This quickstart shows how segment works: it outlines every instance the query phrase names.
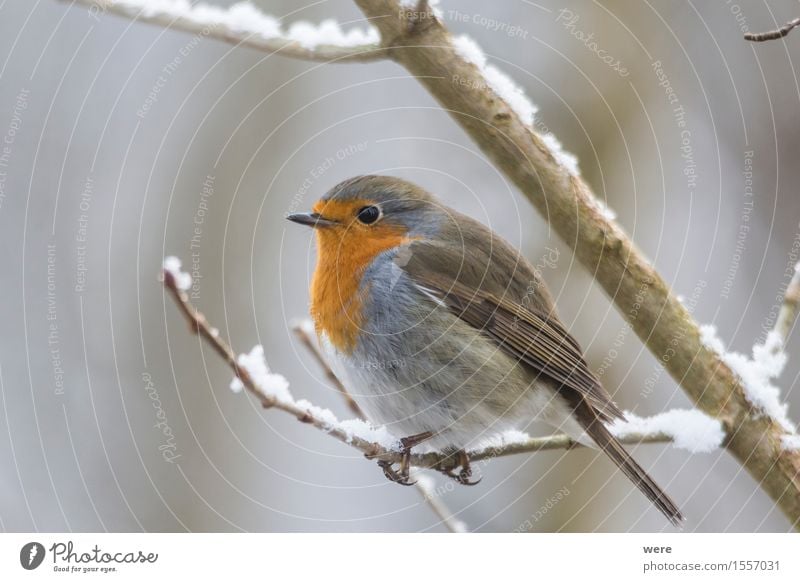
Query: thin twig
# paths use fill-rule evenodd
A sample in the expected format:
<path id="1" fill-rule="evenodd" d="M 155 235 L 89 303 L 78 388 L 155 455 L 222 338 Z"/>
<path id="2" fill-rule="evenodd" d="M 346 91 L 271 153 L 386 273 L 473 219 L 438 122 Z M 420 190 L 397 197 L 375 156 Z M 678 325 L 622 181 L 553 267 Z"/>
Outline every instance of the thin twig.
<path id="1" fill-rule="evenodd" d="M 385 50 L 377 43 L 357 46 L 319 45 L 313 48 L 306 47 L 291 39 L 280 37 L 264 37 L 254 30 L 233 28 L 217 23 L 208 24 L 200 19 L 179 15 L 163 7 L 149 7 L 145 10 L 145 2 L 140 2 L 113 0 L 73 0 L 73 3 L 89 7 L 92 18 L 98 14 L 109 13 L 143 22 L 199 35 L 268 52 L 273 52 L 297 59 L 320 62 L 366 62 L 386 59 Z"/>
<path id="2" fill-rule="evenodd" d="M 395 463 L 401 460 L 400 450 L 391 450 L 353 434 L 337 424 L 332 424 L 311 408 L 294 401 L 280 400 L 264 392 L 254 381 L 246 369 L 238 364 L 235 352 L 208 323 L 204 315 L 191 304 L 186 293 L 178 288 L 174 277 L 170 271 L 164 270 L 162 274 L 162 282 L 187 320 L 191 331 L 200 335 L 231 368 L 247 390 L 266 408 L 272 408 L 283 411 L 363 453 L 368 459 L 383 460 Z M 582 446 L 563 434 L 547 437 L 531 438 L 526 441 L 488 447 L 478 450 L 468 451 L 471 460 L 480 461 L 509 455 L 549 450 L 576 448 Z M 411 465 L 423 468 L 438 469 L 452 467 L 453 456 L 436 452 L 412 454 L 410 460 Z M 619 440 L 626 444 L 668 442 L 672 440 L 666 435 L 657 434 L 653 435 L 630 434 Z"/>
<path id="3" fill-rule="evenodd" d="M 467 533 L 469 530 L 467 524 L 456 517 L 435 489 L 435 483 L 431 477 L 423 474 L 412 474 L 415 481 L 415 486 L 417 490 L 422 496 L 425 502 L 440 519 L 447 529 L 452 533 Z"/>
<path id="4" fill-rule="evenodd" d="M 792 328 L 797 318 L 800 301 L 800 262 L 794 267 L 794 272 L 789 284 L 786 289 L 782 305 L 775 323 L 774 331 L 778 333 L 782 341 L 785 346 Z"/>
<path id="5" fill-rule="evenodd" d="M 759 33 L 747 33 L 743 36 L 745 40 L 756 42 L 761 42 L 783 38 L 792 30 L 800 25 L 800 18 L 793 19 L 780 28 L 770 31 Z"/>
<path id="6" fill-rule="evenodd" d="M 366 417 L 361 409 L 338 378 L 326 361 L 317 343 L 308 331 L 307 320 L 297 322 L 292 325 L 292 329 L 301 342 L 313 356 L 322 369 L 328 380 L 337 390 L 341 394 L 350 410 L 356 417 L 365 419 Z"/>
<path id="7" fill-rule="evenodd" d="M 291 327 L 302 343 L 313 356 L 325 373 L 326 377 L 342 396 L 347 404 L 349 409 L 359 418 L 366 420 L 366 416 L 333 371 L 326 361 L 313 336 L 309 331 L 310 320 L 296 321 Z M 436 493 L 428 477 L 421 475 L 415 475 L 415 488 L 421 495 L 424 501 L 440 519 L 443 525 L 452 533 L 463 533 L 467 531 L 467 525 L 461 520 L 457 519 L 446 504 Z"/>

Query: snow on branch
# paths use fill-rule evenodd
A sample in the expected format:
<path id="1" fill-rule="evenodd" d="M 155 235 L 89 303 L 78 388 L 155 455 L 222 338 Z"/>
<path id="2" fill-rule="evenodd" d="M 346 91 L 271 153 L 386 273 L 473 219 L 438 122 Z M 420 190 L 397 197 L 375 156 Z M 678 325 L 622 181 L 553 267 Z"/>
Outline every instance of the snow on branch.
<path id="1" fill-rule="evenodd" d="M 477 67 L 485 79 L 487 85 L 508 104 L 526 126 L 533 128 L 537 108 L 518 85 L 508 76 L 494 65 L 488 64 L 486 56 L 478 44 L 470 37 L 464 34 L 453 38 L 452 42 L 457 53 L 463 58 Z M 574 155 L 564 150 L 559 140 L 551 133 L 542 135 L 542 140 L 558 163 L 572 175 L 579 176 L 578 160 Z"/>
<path id="2" fill-rule="evenodd" d="M 237 3 L 228 8 L 217 7 L 203 2 L 192 4 L 187 0 L 74 0 L 79 4 L 87 5 L 94 14 L 107 12 L 150 23 L 212 37 L 232 43 L 240 43 L 255 49 L 278 52 L 286 56 L 312 61 L 363 62 L 390 58 L 385 48 L 381 46 L 378 31 L 372 27 L 344 32 L 334 20 L 326 20 L 317 26 L 307 22 L 295 22 L 285 32 L 277 18 L 262 12 L 248 1 Z M 488 63 L 484 52 L 474 40 L 467 35 L 461 35 L 453 39 L 453 46 L 463 58 L 480 69 L 488 86 L 508 103 L 525 123 L 532 128 L 537 108 L 511 78 L 495 66 Z M 577 158 L 565 150 L 554 134 L 549 133 L 542 135 L 542 143 L 563 168 L 572 175 L 579 175 Z M 401 2 L 402 11 L 408 15 L 418 14 L 418 2 Z M 430 2 L 428 19 L 441 14 L 436 2 Z"/>
<path id="3" fill-rule="evenodd" d="M 796 428 L 787 415 L 788 405 L 781 402 L 779 388 L 772 383 L 783 371 L 787 358 L 781 347 L 781 340 L 775 331 L 770 331 L 764 344 L 755 344 L 752 349 L 752 356 L 726 350 L 724 343 L 718 336 L 716 327 L 712 325 L 702 325 L 701 330 L 702 341 L 707 347 L 717 353 L 740 378 L 748 401 L 777 422 L 787 431 L 793 433 Z"/>
<path id="4" fill-rule="evenodd" d="M 800 293 L 800 262 L 795 266 L 792 278 L 784 294 L 784 299 L 774 327 L 767 335 L 764 343 L 754 345 L 752 349 L 752 357 L 736 352 L 726 350 L 724 343 L 718 336 L 716 327 L 712 325 L 701 325 L 701 339 L 707 347 L 717 353 L 739 377 L 748 401 L 760 411 L 778 423 L 786 433 L 781 438 L 785 450 L 800 450 L 800 437 L 797 433 L 797 427 L 788 415 L 788 404 L 782 401 L 780 390 L 773 382 L 780 376 L 787 362 L 787 357 L 784 347 L 797 316 Z"/>
<path id="5" fill-rule="evenodd" d="M 174 256 L 169 256 L 164 259 L 162 267 L 164 271 L 169 273 L 174 280 L 177 288 L 182 291 L 188 291 L 192 285 L 192 278 L 189 273 L 182 271 L 182 263 L 180 259 Z"/>
<path id="6" fill-rule="evenodd" d="M 620 439 L 632 435 L 663 435 L 671 439 L 675 448 L 687 450 L 691 453 L 705 453 L 713 451 L 722 446 L 726 435 L 719 420 L 711 417 L 698 410 L 684 410 L 674 409 L 654 416 L 645 418 L 637 416 L 630 412 L 625 412 L 626 421 L 616 421 L 610 428 L 611 432 Z"/>
<path id="7" fill-rule="evenodd" d="M 304 60 L 340 62 L 365 62 L 385 58 L 384 50 L 379 46 L 378 32 L 372 27 L 343 31 L 335 20 L 326 20 L 317 25 L 302 21 L 294 22 L 285 31 L 278 19 L 262 12 L 248 1 L 236 3 L 226 9 L 202 2 L 193 4 L 187 0 L 74 0 L 78 4 L 88 6 L 93 16 L 107 12 L 149 23 L 210 37 L 260 50 L 274 52 Z"/>

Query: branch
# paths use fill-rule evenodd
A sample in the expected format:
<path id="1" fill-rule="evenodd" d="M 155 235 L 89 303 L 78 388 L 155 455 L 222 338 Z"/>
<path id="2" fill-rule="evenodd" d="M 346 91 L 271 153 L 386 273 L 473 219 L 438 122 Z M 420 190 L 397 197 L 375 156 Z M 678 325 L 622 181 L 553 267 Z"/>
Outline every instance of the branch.
<path id="1" fill-rule="evenodd" d="M 774 330 L 780 338 L 783 346 L 785 345 L 798 314 L 798 306 L 800 303 L 800 262 L 794 266 L 794 272 L 789 284 L 784 294 L 784 299 L 774 327 Z"/>
<path id="2" fill-rule="evenodd" d="M 328 380 L 337 390 L 342 396 L 351 412 L 357 417 L 362 419 L 366 419 L 366 417 L 361 409 L 335 374 L 326 361 L 313 337 L 313 331 L 309 331 L 308 320 L 304 320 L 296 323 L 291 327 L 302 343 L 312 355 L 323 370 Z"/>
<path id="3" fill-rule="evenodd" d="M 106 12 L 160 26 L 210 37 L 230 43 L 303 60 L 327 62 L 368 62 L 386 58 L 385 52 L 379 45 L 371 30 L 366 32 L 354 30 L 344 34 L 333 21 L 326 21 L 318 27 L 305 23 L 297 23 L 290 28 L 288 34 L 282 31 L 278 20 L 261 12 L 246 2 L 235 4 L 228 9 L 219 8 L 200 3 L 193 6 L 184 0 L 177 0 L 170 4 L 162 2 L 155 5 L 147 0 L 74 0 L 74 3 L 89 7 L 92 18 Z"/>
<path id="4" fill-rule="evenodd" d="M 600 203 L 567 158 L 548 137 L 537 134 L 526 114 L 532 107 L 506 77 L 498 80 L 498 71 L 485 64 L 485 58 L 476 46 L 460 38 L 455 40 L 437 19 L 427 18 L 417 26 L 403 13 L 397 0 L 354 0 L 379 30 L 390 57 L 414 75 L 495 164 L 516 184 L 598 281 L 636 333 L 701 410 L 721 421 L 727 434 L 726 447 L 782 509 L 793 525 L 800 525 L 800 451 L 786 450 L 781 443 L 787 434 L 782 425 L 748 402 L 740 380 L 718 354 L 703 345 L 698 325 L 667 284 Z"/>
<path id="5" fill-rule="evenodd" d="M 399 462 L 401 458 L 399 442 L 382 438 L 380 443 L 364 436 L 379 435 L 381 430 L 373 428 L 361 420 L 339 422 L 330 411 L 318 408 L 305 401 L 296 401 L 290 398 L 280 398 L 266 390 L 258 384 L 247 367 L 240 364 L 240 359 L 226 342 L 221 338 L 219 333 L 190 302 L 182 284 L 178 280 L 180 274 L 168 267 L 162 271 L 162 283 L 188 322 L 190 331 L 201 336 L 228 365 L 247 391 L 255 397 L 264 408 L 273 408 L 287 413 L 304 423 L 308 424 L 353 447 L 370 459 Z M 583 446 L 564 435 L 546 437 L 517 439 L 467 452 L 472 461 L 481 461 L 509 455 L 549 450 L 578 448 Z M 453 456 L 436 452 L 412 454 L 410 461 L 413 466 L 439 470 L 451 467 L 454 461 Z M 651 433 L 645 434 L 632 432 L 621 437 L 621 442 L 628 444 L 671 442 L 671 437 L 663 433 Z"/>
<path id="6" fill-rule="evenodd" d="M 787 36 L 791 30 L 800 25 L 800 18 L 793 19 L 783 26 L 775 30 L 759 33 L 747 33 L 743 36 L 745 40 L 756 42 L 761 42 L 778 39 Z"/>
<path id="7" fill-rule="evenodd" d="M 452 512 L 437 493 L 435 489 L 435 483 L 429 476 L 422 474 L 413 474 L 416 489 L 422 496 L 427 505 L 429 506 L 451 533 L 465 533 L 469 531 L 466 523 L 454 516 Z"/>

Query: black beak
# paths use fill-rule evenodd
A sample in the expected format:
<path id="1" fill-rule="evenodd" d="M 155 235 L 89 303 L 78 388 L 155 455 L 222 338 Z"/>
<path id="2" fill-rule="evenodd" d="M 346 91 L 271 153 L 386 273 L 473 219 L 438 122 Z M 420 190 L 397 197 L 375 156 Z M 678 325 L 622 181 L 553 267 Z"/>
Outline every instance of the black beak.
<path id="1" fill-rule="evenodd" d="M 306 225 L 314 228 L 321 227 L 328 227 L 336 225 L 338 222 L 323 218 L 319 213 L 296 213 L 287 215 L 286 218 L 291 221 L 300 224 Z"/>

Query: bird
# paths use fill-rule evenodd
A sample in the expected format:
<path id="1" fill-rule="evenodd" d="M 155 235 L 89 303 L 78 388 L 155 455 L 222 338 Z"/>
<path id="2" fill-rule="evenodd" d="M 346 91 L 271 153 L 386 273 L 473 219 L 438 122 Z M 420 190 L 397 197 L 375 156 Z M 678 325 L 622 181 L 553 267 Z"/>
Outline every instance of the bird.
<path id="1" fill-rule="evenodd" d="M 613 436 L 607 425 L 625 417 L 583 358 L 582 349 L 559 318 L 551 294 L 534 266 L 513 246 L 483 224 L 450 207 L 419 186 L 394 176 L 364 175 L 348 179 L 331 188 L 312 207 L 311 212 L 287 214 L 287 220 L 314 228 L 318 256 L 310 287 L 310 312 L 319 341 L 332 369 L 372 424 L 385 425 L 392 434 L 401 434 L 402 457 L 398 468 L 386 461 L 379 461 L 387 478 L 404 485 L 413 484 L 408 473 L 411 450 L 422 443 L 453 458 L 452 466 L 439 469 L 463 485 L 475 485 L 467 453 L 492 435 L 527 426 L 532 420 L 544 421 L 565 433 L 575 442 L 601 449 L 671 523 L 678 527 L 684 518 L 677 506 Z"/>

